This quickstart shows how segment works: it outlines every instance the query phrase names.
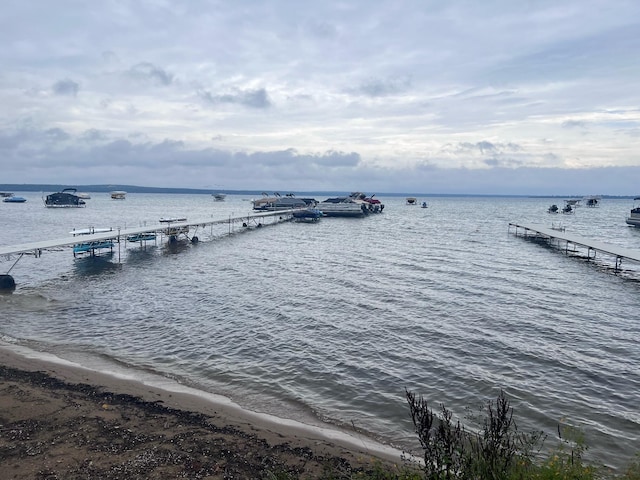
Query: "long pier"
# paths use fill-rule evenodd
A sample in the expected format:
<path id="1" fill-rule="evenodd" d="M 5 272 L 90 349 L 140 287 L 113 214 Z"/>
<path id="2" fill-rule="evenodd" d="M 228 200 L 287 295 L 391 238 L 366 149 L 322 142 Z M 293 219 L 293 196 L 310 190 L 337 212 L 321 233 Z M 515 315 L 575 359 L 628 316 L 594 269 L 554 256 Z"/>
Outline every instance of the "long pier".
<path id="1" fill-rule="evenodd" d="M 589 260 L 596 257 L 596 252 L 600 252 L 611 256 L 615 258 L 615 268 L 616 274 L 621 268 L 621 264 L 623 259 L 640 263 L 640 250 L 631 249 L 600 241 L 589 239 L 578 234 L 566 232 L 565 228 L 561 227 L 548 227 L 538 224 L 529 224 L 509 223 L 509 232 L 513 227 L 516 237 L 521 230 L 523 237 L 531 237 L 544 239 L 550 243 L 555 242 L 564 242 L 565 246 L 565 253 L 574 252 L 577 246 L 587 249 L 587 259 Z M 570 250 L 570 245 L 573 245 L 573 250 Z"/>
<path id="2" fill-rule="evenodd" d="M 184 219 L 160 219 L 157 224 L 146 226 L 127 228 L 91 228 L 71 231 L 69 236 L 55 239 L 27 243 L 10 246 L 0 246 L 0 256 L 9 259 L 18 254 L 18 258 L 5 274 L 0 274 L 0 291 L 11 291 L 15 289 L 15 282 L 9 273 L 24 254 L 34 255 L 37 259 L 45 251 L 62 247 L 82 245 L 86 247 L 82 252 L 94 254 L 98 250 L 113 247 L 113 242 L 118 244 L 118 261 L 120 257 L 120 245 L 127 242 L 132 243 L 144 243 L 144 240 L 127 240 L 132 237 L 148 235 L 150 239 L 155 236 L 166 237 L 171 241 L 182 235 L 194 243 L 198 242 L 197 230 L 208 226 L 228 224 L 230 234 L 235 224 L 239 223 L 245 228 L 262 226 L 265 219 L 271 219 L 275 222 L 288 220 L 292 219 L 295 209 L 288 209 L 257 213 L 234 217 L 188 221 Z M 74 257 L 76 252 L 74 247 Z"/>

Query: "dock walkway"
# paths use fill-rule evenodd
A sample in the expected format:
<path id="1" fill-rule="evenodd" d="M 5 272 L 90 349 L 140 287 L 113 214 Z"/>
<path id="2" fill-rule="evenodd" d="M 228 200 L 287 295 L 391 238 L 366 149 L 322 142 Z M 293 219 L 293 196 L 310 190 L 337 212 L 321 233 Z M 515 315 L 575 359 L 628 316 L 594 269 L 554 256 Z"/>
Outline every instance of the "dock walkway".
<path id="1" fill-rule="evenodd" d="M 550 242 L 555 241 L 560 241 L 565 242 L 565 251 L 569 251 L 569 245 L 579 246 L 587 249 L 587 259 L 591 258 L 592 251 L 595 259 L 595 252 L 600 252 L 615 257 L 616 264 L 615 271 L 619 270 L 623 259 L 629 260 L 640 263 L 640 250 L 631 249 L 587 238 L 578 234 L 566 232 L 564 228 L 557 228 L 549 227 L 538 224 L 529 224 L 509 223 L 509 231 L 513 227 L 517 237 L 519 229 L 522 229 L 522 236 L 533 236 L 544 239 Z"/>
<path id="2" fill-rule="evenodd" d="M 167 235 L 168 229 L 176 229 L 196 227 L 204 227 L 219 224 L 232 224 L 240 221 L 245 225 L 258 222 L 266 217 L 284 216 L 291 218 L 293 210 L 284 210 L 252 214 L 232 218 L 210 219 L 191 221 L 160 222 L 153 225 L 129 228 L 113 228 L 109 231 L 91 234 L 71 235 L 61 238 L 28 243 L 10 246 L 0 246 L 0 256 L 9 257 L 18 254 L 32 253 L 38 258 L 44 250 L 84 243 L 111 240 L 119 241 L 130 236 L 144 234 L 154 234 Z"/>

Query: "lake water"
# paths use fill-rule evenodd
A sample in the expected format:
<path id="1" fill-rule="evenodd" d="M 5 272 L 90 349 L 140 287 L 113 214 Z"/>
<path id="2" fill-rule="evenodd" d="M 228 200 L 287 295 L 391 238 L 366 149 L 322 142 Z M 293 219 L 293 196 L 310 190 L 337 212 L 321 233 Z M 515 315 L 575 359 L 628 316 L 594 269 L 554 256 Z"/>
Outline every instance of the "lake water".
<path id="1" fill-rule="evenodd" d="M 518 198 L 426 197 L 429 209 L 406 205 L 403 197 L 379 197 L 386 205 L 384 213 L 360 219 L 325 218 L 314 224 L 285 223 L 226 235 L 228 227 L 200 230 L 198 244 L 169 249 L 164 243 L 142 249 L 134 245 L 108 256 L 74 259 L 69 247 L 21 259 L 11 271 L 19 286 L 14 294 L 0 296 L 0 333 L 4 340 L 105 370 L 121 370 L 138 377 L 151 371 L 207 392 L 223 394 L 249 409 L 309 423 L 347 426 L 399 448 L 419 450 L 405 399 L 405 388 L 425 396 L 437 410 L 441 402 L 467 423 L 467 408 L 475 409 L 505 391 L 511 401 L 520 430 L 542 429 L 549 434 L 548 446 L 556 443 L 557 424 L 575 425 L 585 433 L 590 457 L 614 467 L 624 466 L 640 448 L 640 266 L 624 263 L 625 272 L 616 275 L 610 270 L 613 261 L 599 254 L 595 263 L 575 258 L 508 233 L 508 222 L 563 223 L 570 232 L 639 250 L 640 230 L 625 225 L 632 201 L 604 199 L 598 208 L 579 207 L 575 215 L 548 215 L 547 207 L 562 200 Z M 182 216 L 195 220 L 238 216 L 251 212 L 249 198 L 230 194 L 224 202 L 214 202 L 211 196 L 131 194 L 123 201 L 111 200 L 106 193 L 94 193 L 84 209 L 45 209 L 39 195 L 26 191 L 27 204 L 0 204 L 0 246 L 68 236 L 72 228 L 153 226 L 161 217 Z M 14 261 L 2 260 L 2 274 L 12 267 Z"/>

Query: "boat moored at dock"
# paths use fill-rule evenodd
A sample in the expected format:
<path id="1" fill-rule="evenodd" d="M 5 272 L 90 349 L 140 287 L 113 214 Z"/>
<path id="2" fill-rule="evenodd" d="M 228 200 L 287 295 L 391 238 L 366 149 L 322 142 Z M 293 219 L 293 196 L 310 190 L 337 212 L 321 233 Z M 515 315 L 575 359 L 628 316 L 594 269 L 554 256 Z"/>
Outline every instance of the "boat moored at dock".
<path id="1" fill-rule="evenodd" d="M 294 220 L 301 222 L 314 222 L 319 220 L 323 216 L 323 212 L 319 209 L 314 207 L 310 207 L 308 208 L 294 211 L 292 214 Z"/>
<path id="2" fill-rule="evenodd" d="M 368 197 L 363 192 L 354 192 L 347 196 L 329 198 L 318 204 L 318 208 L 322 211 L 325 216 L 359 217 L 374 213 L 381 213 L 385 207 L 380 200 L 372 198 L 374 196 Z"/>
<path id="3" fill-rule="evenodd" d="M 274 193 L 272 197 L 263 192 L 261 198 L 252 201 L 253 205 L 253 210 L 260 211 L 273 211 L 294 209 L 305 208 L 313 205 L 317 202 L 313 199 L 297 198 L 292 194 L 288 194 L 283 196 L 278 193 Z"/>

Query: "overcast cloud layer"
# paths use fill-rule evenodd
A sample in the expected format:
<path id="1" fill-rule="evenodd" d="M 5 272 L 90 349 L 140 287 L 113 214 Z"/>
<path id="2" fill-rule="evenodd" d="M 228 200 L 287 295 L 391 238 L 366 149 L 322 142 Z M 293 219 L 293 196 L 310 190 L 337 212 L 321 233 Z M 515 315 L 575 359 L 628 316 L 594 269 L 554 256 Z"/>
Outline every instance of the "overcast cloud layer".
<path id="1" fill-rule="evenodd" d="M 640 4 L 637 0 L 489 1 L 370 0 L 307 2 L 292 1 L 108 0 L 97 2 L 35 0 L 4 3 L 0 24 L 0 183 L 131 184 L 147 186 L 301 191 L 328 190 L 383 192 L 640 195 Z"/>

